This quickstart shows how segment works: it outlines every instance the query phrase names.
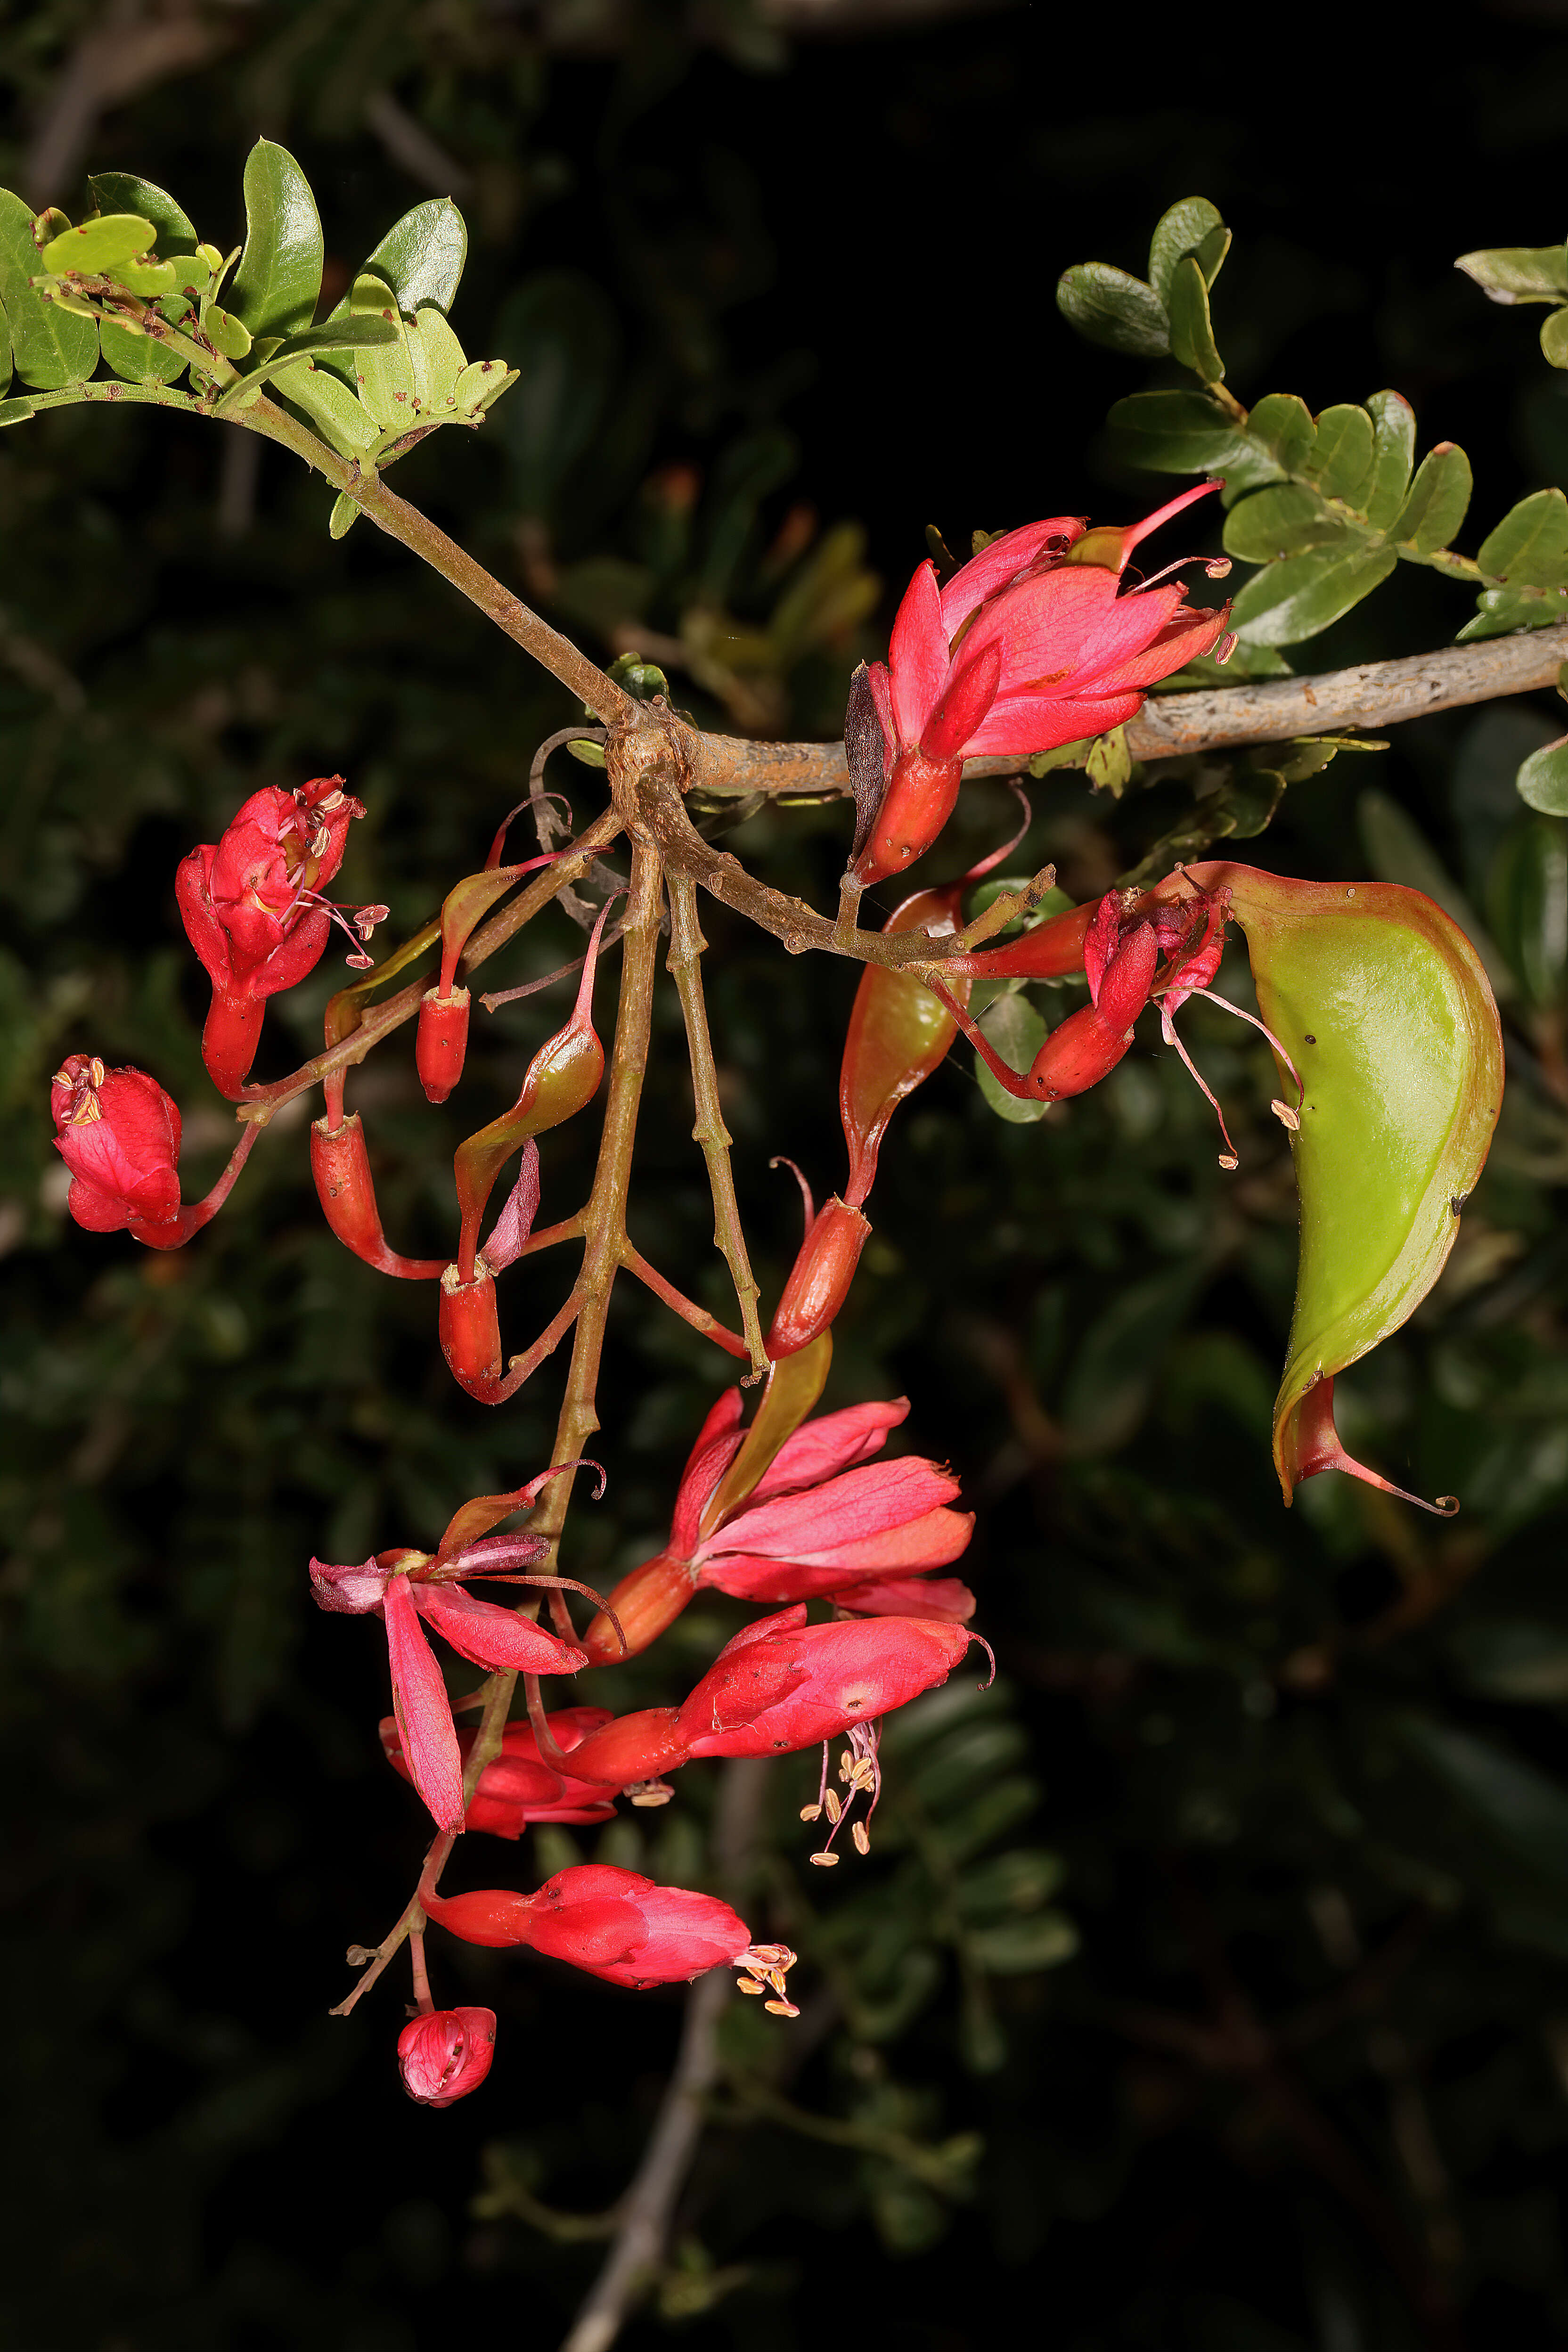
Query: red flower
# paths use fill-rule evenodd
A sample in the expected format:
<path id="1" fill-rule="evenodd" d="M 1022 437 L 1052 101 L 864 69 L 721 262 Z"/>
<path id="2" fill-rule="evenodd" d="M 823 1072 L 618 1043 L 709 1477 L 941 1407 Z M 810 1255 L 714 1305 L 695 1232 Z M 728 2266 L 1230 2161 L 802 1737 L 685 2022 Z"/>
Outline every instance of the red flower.
<path id="1" fill-rule="evenodd" d="M 885 791 L 853 874 L 863 886 L 899 871 L 933 842 L 954 804 L 964 756 L 1031 753 L 1103 733 L 1135 716 L 1149 687 L 1214 647 L 1225 631 L 1228 611 L 1186 611 L 1184 586 L 1173 581 L 1119 593 L 1121 575 L 1132 548 L 1170 517 L 1219 485 L 1205 483 L 1126 530 L 1086 532 L 1081 520 L 1058 516 L 1003 535 L 958 570 L 941 590 L 930 561 L 915 573 L 895 619 L 887 664 L 872 665 L 865 681 L 880 727 Z M 850 731 L 858 740 L 865 715 L 855 712 Z"/>
<path id="2" fill-rule="evenodd" d="M 72 1175 L 68 1204 L 73 1220 L 89 1231 L 112 1232 L 142 1224 L 166 1226 L 178 1218 L 181 1202 L 177 1165 L 181 1144 L 181 1117 L 176 1104 L 149 1074 L 132 1068 L 108 1070 L 100 1058 L 72 1054 L 52 1079 L 50 1108 L 57 1126 L 56 1145 Z"/>
<path id="3" fill-rule="evenodd" d="M 883 1716 L 945 1680 L 973 1638 L 962 1626 L 943 1621 L 880 1617 L 808 1625 L 803 1603 L 745 1629 L 728 1643 L 679 1711 L 678 1721 L 690 1756 L 766 1756 L 829 1741 L 856 1724 Z"/>
<path id="4" fill-rule="evenodd" d="M 704 1893 L 659 1886 L 640 1874 L 616 1866 L 589 1864 L 561 1871 L 530 1896 L 505 1890 L 485 1890 L 447 1898 L 423 1892 L 421 1899 L 428 1916 L 467 1942 L 493 1947 L 525 1946 L 609 1981 L 637 1989 L 692 1979 L 717 1965 L 744 1963 L 752 1948 L 749 1929 L 728 1905 Z"/>
<path id="5" fill-rule="evenodd" d="M 149 1074 L 132 1068 L 108 1070 L 100 1057 L 70 1055 L 51 1080 L 51 1111 L 57 1126 L 56 1145 L 73 1177 L 67 1200 L 70 1215 L 84 1229 L 96 1232 L 127 1231 L 146 1245 L 168 1250 L 181 1246 L 209 1221 L 226 1199 L 260 1129 L 247 1122 L 226 1171 L 201 1202 L 182 1208 L 177 1164 L 181 1142 L 181 1117 L 176 1104 Z"/>
<path id="6" fill-rule="evenodd" d="M 580 1780 L 542 1760 L 531 1725 L 521 1720 L 506 1724 L 500 1754 L 484 1769 L 465 1815 L 465 1828 L 517 1841 L 527 1823 L 544 1820 L 572 1825 L 598 1823 L 614 1817 L 615 1809 L 602 1784 Z M 584 1707 L 559 1710 L 549 1717 L 549 1727 L 558 1748 L 566 1754 L 612 1719 L 608 1709 Z M 388 1760 L 405 1781 L 414 1780 L 395 1716 L 380 1723 L 380 1739 Z M 457 1733 L 459 1758 L 465 1765 L 477 1733 L 468 1728 Z"/>
<path id="7" fill-rule="evenodd" d="M 411 2020 L 398 2038 L 397 2050 L 399 2065 L 405 2090 L 417 2104 L 444 2108 L 479 2087 L 491 2069 L 496 2034 L 496 2013 L 484 2007 L 467 2007 L 455 2010 L 426 2012 Z"/>
<path id="8" fill-rule="evenodd" d="M 506 1576 L 540 1559 L 546 1548 L 541 1538 L 521 1536 L 486 1538 L 442 1557 L 400 1549 L 374 1556 L 360 1567 L 336 1567 L 311 1559 L 310 1573 L 317 1604 L 331 1612 L 379 1614 L 386 1626 L 395 1718 L 414 1783 L 440 1829 L 459 1832 L 464 1822 L 461 1753 L 444 1680 L 423 1632 L 421 1619 L 434 1626 L 461 1656 L 487 1669 L 571 1675 L 588 1663 L 585 1654 L 510 1609 L 476 1599 L 461 1589 L 458 1580 L 488 1575 Z"/>
<path id="9" fill-rule="evenodd" d="M 187 934 L 213 984 L 214 1002 L 202 1041 L 209 1072 L 226 1094 L 237 1095 L 254 1057 L 265 998 L 297 983 L 312 970 L 325 948 L 331 924 L 343 916 L 319 894 L 341 866 L 349 823 L 365 812 L 334 776 L 312 780 L 292 793 L 270 787 L 249 796 L 216 845 L 201 845 L 182 860 L 175 877 L 177 900 Z M 354 929 L 361 945 L 385 908 L 354 909 Z M 362 969 L 371 961 L 360 950 L 349 960 Z"/>
<path id="10" fill-rule="evenodd" d="M 777 1601 L 831 1596 L 855 1608 L 858 1588 L 948 1564 L 964 1551 L 973 1528 L 973 1515 L 952 1509 L 960 1486 L 946 1470 L 921 1456 L 868 1465 L 909 1412 L 908 1400 L 864 1404 L 807 1421 L 789 1438 L 741 1507 L 704 1532 L 703 1515 L 742 1442 L 741 1391 L 731 1388 L 719 1400 L 701 1429 L 681 1479 L 667 1549 L 632 1571 L 610 1597 L 631 1653 L 646 1647 L 702 1585 L 746 1600 Z M 607 1617 L 599 1617 L 584 1638 L 591 1657 L 603 1662 L 622 1654 Z"/>

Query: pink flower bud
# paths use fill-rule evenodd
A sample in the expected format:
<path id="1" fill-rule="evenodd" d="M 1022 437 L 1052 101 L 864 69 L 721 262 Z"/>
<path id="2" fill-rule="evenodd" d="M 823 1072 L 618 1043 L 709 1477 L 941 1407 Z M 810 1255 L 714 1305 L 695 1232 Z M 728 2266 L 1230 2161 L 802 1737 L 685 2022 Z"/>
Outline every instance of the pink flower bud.
<path id="1" fill-rule="evenodd" d="M 465 1940 L 489 1946 L 523 1945 L 614 1983 L 637 1989 L 691 1979 L 715 1966 L 733 1964 L 752 1947 L 749 1930 L 726 1903 L 700 1892 L 660 1886 L 637 1874 L 610 1865 L 589 1864 L 558 1873 L 531 1896 L 490 1889 L 448 1898 L 428 1894 L 422 1898 L 428 1916 Z"/>
<path id="2" fill-rule="evenodd" d="M 479 2087 L 489 2074 L 493 2058 L 497 2022 L 494 2011 L 479 2006 L 427 2012 L 411 2020 L 400 2034 L 397 2045 L 398 2062 L 406 2092 L 417 2104 L 444 2108 Z"/>
<path id="3" fill-rule="evenodd" d="M 802 1603 L 746 1629 L 729 1643 L 679 1712 L 691 1756 L 763 1756 L 808 1747 L 837 1737 L 851 1725 L 889 1713 L 944 1681 L 969 1647 L 971 1636 L 952 1622 L 879 1617 L 808 1626 Z"/>

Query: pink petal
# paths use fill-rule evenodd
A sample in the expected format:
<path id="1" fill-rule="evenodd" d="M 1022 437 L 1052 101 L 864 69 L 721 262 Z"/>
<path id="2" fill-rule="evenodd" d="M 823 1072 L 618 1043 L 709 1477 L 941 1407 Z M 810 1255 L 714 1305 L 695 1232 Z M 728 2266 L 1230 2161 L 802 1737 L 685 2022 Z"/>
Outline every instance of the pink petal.
<path id="1" fill-rule="evenodd" d="M 995 701 L 1002 671 L 1002 651 L 994 641 L 983 645 L 972 659 L 966 658 L 952 670 L 942 697 L 925 728 L 921 740 L 922 752 L 934 761 L 959 758 Z"/>
<path id="2" fill-rule="evenodd" d="M 1229 604 L 1212 611 L 1195 607 L 1179 611 L 1142 649 L 1121 659 L 1110 669 L 1079 682 L 1080 691 L 1097 693 L 1153 684 L 1173 673 L 1190 660 L 1212 649 L 1229 625 Z"/>
<path id="3" fill-rule="evenodd" d="M 893 707 L 900 748 L 919 742 L 924 725 L 941 696 L 949 670 L 949 648 L 933 566 L 929 560 L 921 566 L 910 582 L 893 624 L 889 656 Z"/>
<path id="4" fill-rule="evenodd" d="M 760 1552 L 796 1559 L 853 1541 L 877 1537 L 956 1498 L 960 1483 L 923 1457 L 905 1457 L 849 1471 L 825 1485 L 749 1509 L 726 1525 L 709 1550 Z"/>
<path id="5" fill-rule="evenodd" d="M 1024 581 L 993 599 L 981 610 L 962 646 L 964 656 L 971 659 L 984 644 L 997 643 L 1003 650 L 1002 697 L 1075 680 L 1087 649 L 1098 644 L 1117 600 L 1118 577 L 1103 567 L 1064 565 Z"/>
<path id="6" fill-rule="evenodd" d="M 1004 590 L 1039 555 L 1047 541 L 1058 537 L 1070 543 L 1082 534 L 1085 525 L 1082 518 L 1055 517 L 1005 533 L 958 569 L 941 592 L 942 620 L 949 640 L 956 636 L 963 621 L 987 598 Z"/>
<path id="7" fill-rule="evenodd" d="M 458 1586 L 419 1581 L 413 1588 L 412 1603 L 461 1656 L 486 1668 L 542 1674 L 574 1673 L 588 1663 L 585 1653 L 505 1607 L 476 1599 Z"/>
<path id="8" fill-rule="evenodd" d="M 1090 738 L 1130 721 L 1142 707 L 1144 697 L 1141 690 L 1098 697 L 1061 696 L 1044 693 L 999 700 L 965 750 L 968 757 L 988 754 L 1022 755 Z"/>
<path id="9" fill-rule="evenodd" d="M 374 1556 L 361 1566 L 332 1566 L 312 1559 L 309 1569 L 317 1606 L 331 1613 L 366 1613 L 381 1607 L 391 1573 L 379 1568 Z"/>
<path id="10" fill-rule="evenodd" d="M 689 1557 L 697 1541 L 699 1522 L 707 1504 L 742 1443 L 740 1425 L 743 1407 L 738 1386 L 724 1391 L 706 1417 L 682 1474 L 671 1525 L 669 1551 L 678 1558 Z"/>
<path id="11" fill-rule="evenodd" d="M 905 1578 L 883 1580 L 858 1584 L 832 1596 L 839 1606 L 864 1614 L 900 1616 L 917 1613 L 926 1619 L 942 1619 L 966 1623 L 973 1614 L 976 1604 L 973 1591 L 960 1579 Z"/>
<path id="12" fill-rule="evenodd" d="M 906 1420 L 910 1410 L 908 1398 L 848 1407 L 808 1421 L 787 1440 L 749 1501 L 753 1507 L 784 1493 L 819 1484 L 880 1451 L 890 1431 Z"/>
<path id="13" fill-rule="evenodd" d="M 775 1555 L 726 1554 L 706 1565 L 701 1581 L 735 1597 L 762 1601 L 805 1600 L 835 1591 L 839 1584 L 905 1570 L 914 1571 L 949 1564 L 965 1550 L 972 1536 L 973 1515 L 939 1507 L 909 1523 L 878 1536 L 782 1558 Z"/>
<path id="14" fill-rule="evenodd" d="M 438 1827 L 447 1831 L 460 1831 L 465 1813 L 458 1744 L 444 1679 L 422 1632 L 407 1577 L 395 1574 L 387 1580 L 384 1605 L 390 1655 L 393 1700 L 402 1745 L 415 1785 Z"/>

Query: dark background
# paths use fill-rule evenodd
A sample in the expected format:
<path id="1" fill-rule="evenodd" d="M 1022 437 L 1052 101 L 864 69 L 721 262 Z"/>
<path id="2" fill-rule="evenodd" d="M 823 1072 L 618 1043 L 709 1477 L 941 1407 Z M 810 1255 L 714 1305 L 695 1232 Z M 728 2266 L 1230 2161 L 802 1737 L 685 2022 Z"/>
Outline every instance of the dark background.
<path id="1" fill-rule="evenodd" d="M 1376 2352 L 1562 2338 L 1568 2295 L 1559 2241 L 1568 2137 L 1562 974 L 1509 1008 L 1512 1090 L 1450 1275 L 1431 1304 L 1344 1388 L 1356 1450 L 1467 1511 L 1451 1530 L 1331 1479 L 1281 1510 L 1267 1452 L 1294 1265 L 1289 1163 L 1265 1105 L 1268 1066 L 1201 1008 L 1191 1041 L 1232 1114 L 1243 1170 L 1227 1186 L 1205 1108 L 1151 1038 L 1111 1084 L 1045 1128 L 999 1123 L 969 1077 L 965 1054 L 900 1116 L 874 1201 L 877 1234 L 840 1335 L 831 1403 L 908 1391 L 915 1449 L 951 1457 L 982 1513 L 971 1568 L 1004 1684 L 987 1710 L 920 1718 L 859 1879 L 802 1862 L 804 1762 L 778 1775 L 752 1924 L 786 1929 L 817 1992 L 795 2055 L 744 2037 L 683 2209 L 675 2263 L 629 2340 L 794 2345 L 874 2329 L 910 2352 L 990 2341 L 1005 2297 L 1063 2352 Z M 504 1416 L 461 1399 L 438 1367 L 427 1297 L 359 1268 L 324 1233 L 295 1127 L 258 1150 L 230 1208 L 187 1254 L 82 1235 L 63 1219 L 45 1082 L 65 1052 L 153 1068 L 187 1112 L 187 1198 L 216 1173 L 226 1119 L 196 1052 L 203 1006 L 172 875 L 261 783 L 341 769 L 371 812 L 355 837 L 342 892 L 392 904 L 394 937 L 479 860 L 564 701 L 412 560 L 361 527 L 340 545 L 325 532 L 328 496 L 278 452 L 156 412 L 64 412 L 0 440 L 6 1775 L 16 1821 L 6 2071 L 21 2094 L 5 2271 L 15 2342 L 92 2348 L 377 2347 L 516 2329 L 554 2342 L 600 2255 L 540 2228 L 530 2197 L 600 2210 L 635 2164 L 680 2018 L 556 1970 L 432 1942 L 439 1993 L 500 2012 L 489 2084 L 440 2115 L 402 2099 L 391 2060 L 404 1986 L 395 1971 L 346 2025 L 340 1955 L 396 1915 L 422 1844 L 373 1727 L 386 1701 L 376 1634 L 309 1605 L 303 1563 L 429 1539 L 463 1496 L 515 1482 L 545 1456 L 558 1386 L 544 1372 Z M 937 521 L 953 545 L 1049 510 L 1127 520 L 1177 485 L 1110 470 L 1100 440 L 1109 402 L 1162 379 L 1074 340 L 1052 299 L 1068 263 L 1100 257 L 1139 271 L 1160 211 L 1202 193 L 1237 234 L 1215 299 L 1232 384 L 1313 406 L 1395 386 L 1415 404 L 1422 443 L 1460 441 L 1477 473 L 1469 548 L 1513 497 L 1568 474 L 1564 384 L 1540 360 L 1540 313 L 1489 306 L 1454 255 L 1561 230 L 1568 40 L 1544 17 L 1469 14 L 1458 32 L 1381 45 L 1368 25 L 1234 20 L 1203 30 L 1036 8 L 914 21 L 264 5 L 126 16 L 116 37 L 184 26 L 185 66 L 116 95 L 90 47 L 101 13 L 51 5 L 0 12 L 11 112 L 0 178 L 79 216 L 88 169 L 136 170 L 226 247 L 241 234 L 239 178 L 258 132 L 286 141 L 314 184 L 342 268 L 430 193 L 458 193 L 473 236 L 454 322 L 469 352 L 523 362 L 487 432 L 437 436 L 396 485 L 604 656 L 619 625 L 707 651 L 671 689 L 707 722 L 831 735 L 860 653 L 879 651 L 897 593 Z M 826 1189 L 841 1180 L 834 1078 L 852 982 L 706 916 L 727 1113 L 763 1284 L 774 1295 L 794 1248 L 793 1188 L 765 1171 L 788 1150 Z M 1371 783 L 1404 806 L 1507 954 L 1499 861 L 1522 754 L 1557 730 L 1549 697 L 1410 728 L 1291 791 L 1258 862 L 1324 877 L 1366 871 L 1357 795 Z M 610 1579 L 658 1542 L 681 1458 L 722 1373 L 691 1336 L 618 1304 L 602 1412 L 610 1500 L 584 1510 L 567 1566 Z M 509 1098 L 556 999 L 498 1015 L 448 1112 L 429 1113 L 395 1045 L 350 1087 L 374 1139 L 395 1244 L 444 1246 L 446 1154 Z M 639 1243 L 718 1308 L 706 1193 L 675 1084 L 652 1088 L 640 1147 Z M 1092 803 L 1079 777 L 1036 791 L 1028 866 L 1055 854 L 1075 896 L 1104 887 L 1180 813 L 1178 786 Z M 1059 1874 L 1058 1966 L 985 1973 L 944 1876 L 1022 1853 L 1036 1897 Z M 1407 572 L 1300 656 L 1303 667 L 1447 641 L 1468 600 L 1433 573 Z M 844 850 L 832 810 L 753 819 L 729 846 L 826 905 Z M 851 587 L 847 623 L 816 641 L 766 627 L 821 529 Z M 698 1883 L 713 1784 L 695 1769 L 641 1849 L 655 1874 Z M 616 1706 L 674 1695 L 731 1619 L 696 1611 Z M 261 1071 L 287 1069 L 312 1043 L 331 961 L 269 1018 Z M 957 872 L 1007 823 L 1005 797 L 967 794 L 931 873 Z M 545 1154 L 546 1216 L 581 1198 L 593 1137 L 569 1130 Z M 493 1846 L 454 1883 L 524 1883 L 563 1854 Z M 510 1345 L 555 1304 L 549 1262 L 507 1292 Z M 504 982 L 574 950 L 561 919 L 518 946 Z M 757 2122 L 747 2083 L 772 2081 L 809 2119 L 795 2131 Z M 655 1048 L 679 1069 L 677 1014 L 662 995 Z M 100 92 L 67 140 L 61 95 Z"/>

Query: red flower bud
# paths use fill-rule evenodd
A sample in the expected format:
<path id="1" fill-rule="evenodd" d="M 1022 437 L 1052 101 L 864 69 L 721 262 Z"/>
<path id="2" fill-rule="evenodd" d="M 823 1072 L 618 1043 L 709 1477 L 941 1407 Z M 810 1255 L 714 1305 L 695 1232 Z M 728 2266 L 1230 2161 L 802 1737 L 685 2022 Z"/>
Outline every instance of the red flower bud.
<path id="1" fill-rule="evenodd" d="M 662 1887 L 636 1873 L 608 1865 L 589 1864 L 560 1872 L 531 1896 L 490 1889 L 448 1898 L 428 1894 L 421 1898 L 429 1916 L 466 1941 L 489 1946 L 524 1945 L 609 1981 L 638 1989 L 691 1979 L 715 1966 L 738 1962 L 751 1947 L 750 1932 L 733 1911 L 718 1898 L 693 1891 Z"/>
<path id="2" fill-rule="evenodd" d="M 417 2104 L 444 2108 L 479 2087 L 491 2069 L 496 2034 L 496 2013 L 484 2007 L 466 2007 L 455 2010 L 431 2011 L 412 2019 L 400 2034 L 397 2045 L 398 2062 L 406 2092 Z"/>
<path id="3" fill-rule="evenodd" d="M 492 1401 L 489 1392 L 501 1377 L 502 1360 L 494 1277 L 484 1268 L 468 1284 L 461 1283 L 455 1264 L 444 1270 L 439 1287 L 439 1337 L 443 1353 L 453 1376 L 467 1391 L 486 1402 Z"/>
<path id="4" fill-rule="evenodd" d="M 493 1185 L 507 1160 L 525 1140 L 564 1122 L 584 1108 L 597 1088 L 604 1070 L 604 1050 L 592 1024 L 592 998 L 599 944 L 610 907 L 607 901 L 595 926 L 574 1013 L 569 1022 L 540 1048 L 529 1065 L 518 1099 L 511 1109 L 459 1145 L 453 1163 L 462 1226 L 457 1261 L 461 1281 L 470 1285 L 474 1279 L 480 1223 Z"/>
<path id="5" fill-rule="evenodd" d="M 639 1710 L 607 1722 L 586 1738 L 573 1756 L 574 1773 L 603 1789 L 619 1790 L 677 1769 L 688 1759 L 690 1744 L 679 1728 L 679 1711 L 671 1706 Z"/>
<path id="6" fill-rule="evenodd" d="M 846 1298 L 871 1225 L 861 1211 L 835 1196 L 820 1211 L 811 1224 L 776 1310 L 765 1342 L 771 1357 L 792 1355 L 819 1337 L 832 1324 Z"/>
<path id="7" fill-rule="evenodd" d="M 848 1027 L 841 1070 L 839 1102 L 850 1167 L 845 1199 L 851 1206 L 862 1206 L 874 1181 L 880 1143 L 896 1107 L 940 1066 L 958 1032 L 952 1013 L 921 983 L 897 969 L 868 965 L 859 983 Z M 954 932 L 960 889 L 952 887 L 915 893 L 893 911 L 883 927 L 884 934 L 923 929 L 933 940 Z M 958 1003 L 967 1005 L 971 984 L 960 976 L 953 988 Z"/>
<path id="8" fill-rule="evenodd" d="M 970 1634 L 952 1622 L 877 1617 L 807 1626 L 804 1603 L 746 1628 L 725 1647 L 679 1710 L 679 1728 L 689 1736 L 691 1756 L 763 1756 L 801 1748 L 835 1738 L 854 1724 L 889 1713 L 943 1681 L 969 1648 Z"/>
<path id="9" fill-rule="evenodd" d="M 421 999 L 416 1037 L 416 1064 L 420 1081 L 428 1099 L 437 1104 L 446 1100 L 460 1079 L 466 1055 L 470 1002 L 469 992 L 465 987 L 445 995 L 429 989 Z"/>
<path id="10" fill-rule="evenodd" d="M 506 1724 L 500 1753 L 484 1769 L 464 1816 L 464 1828 L 516 1841 L 530 1822 L 545 1821 L 574 1825 L 599 1823 L 615 1816 L 600 1775 L 583 1778 L 542 1761 L 531 1726 L 521 1720 Z M 586 1707 L 561 1709 L 548 1718 L 550 1732 L 562 1753 L 572 1755 L 585 1738 L 613 1720 L 608 1710 Z M 395 1715 L 383 1719 L 378 1729 L 384 1755 L 400 1776 L 412 1784 L 415 1777 L 405 1751 L 397 1720 Z M 465 1767 L 477 1735 L 471 1728 L 458 1732 L 458 1757 Z"/>
<path id="11" fill-rule="evenodd" d="M 388 1275 L 406 1279 L 434 1279 L 445 1273 L 447 1260 L 418 1261 L 392 1253 L 384 1239 L 360 1116 L 351 1113 L 334 1129 L 324 1118 L 312 1123 L 310 1133 L 311 1169 L 321 1206 L 333 1234 L 360 1257 Z"/>

